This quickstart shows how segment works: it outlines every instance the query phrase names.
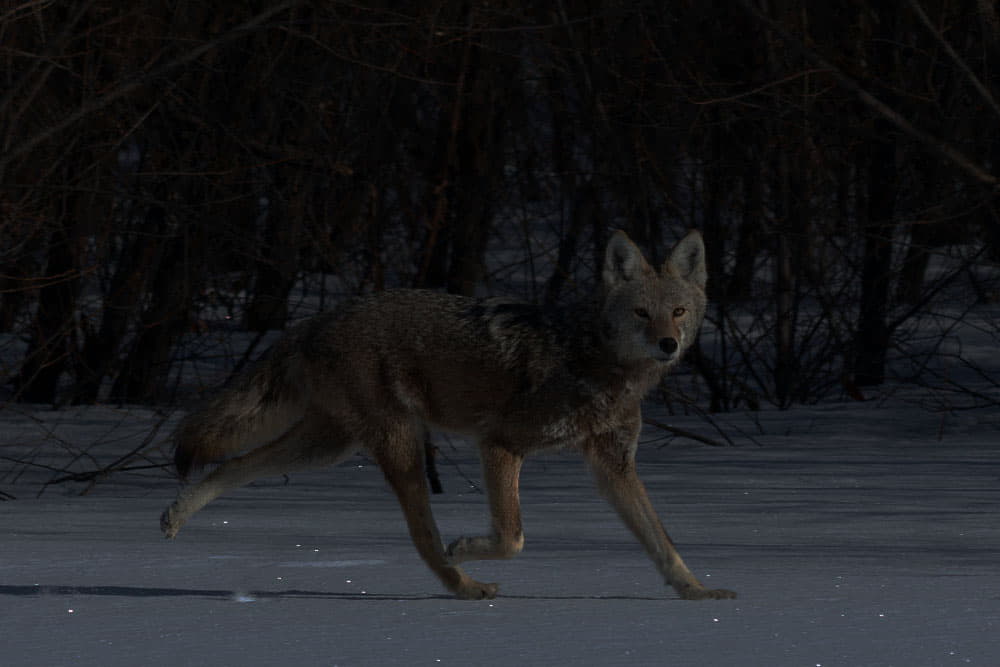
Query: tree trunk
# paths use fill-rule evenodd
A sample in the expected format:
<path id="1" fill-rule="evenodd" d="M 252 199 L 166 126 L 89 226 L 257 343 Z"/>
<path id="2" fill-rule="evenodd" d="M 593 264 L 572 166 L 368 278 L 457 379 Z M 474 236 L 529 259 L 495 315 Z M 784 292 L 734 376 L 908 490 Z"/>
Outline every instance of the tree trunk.
<path id="1" fill-rule="evenodd" d="M 63 220 L 58 223 L 49 240 L 45 285 L 39 291 L 37 309 L 29 343 L 17 382 L 19 400 L 34 403 L 56 403 L 59 380 L 66 369 L 75 339 L 75 313 L 79 282 L 79 231 L 75 223 Z M 72 211 L 63 215 L 76 215 Z"/>
<path id="2" fill-rule="evenodd" d="M 546 285 L 544 300 L 545 306 L 554 306 L 558 301 L 562 287 L 571 274 L 572 268 L 572 262 L 578 251 L 578 242 L 585 229 L 596 224 L 596 218 L 600 217 L 597 210 L 598 204 L 593 188 L 587 183 L 577 188 L 570 215 L 569 227 L 563 234 L 560 240 L 556 266 Z"/>
<path id="3" fill-rule="evenodd" d="M 258 332 L 284 328 L 288 318 L 288 298 L 297 278 L 299 237 L 302 224 L 302 213 L 301 206 L 282 205 L 275 201 L 276 197 L 272 195 L 268 210 L 265 236 L 255 267 L 254 296 L 245 313 L 245 325 L 248 330 Z"/>
<path id="4" fill-rule="evenodd" d="M 776 341 L 774 371 L 775 393 L 778 404 L 786 408 L 791 402 L 795 379 L 796 359 L 794 338 L 795 332 L 795 311 L 794 307 L 795 279 L 791 222 L 792 212 L 789 156 L 783 150 L 778 159 L 778 201 L 776 205 L 778 217 L 776 221 L 777 233 L 774 265 L 775 269 L 775 325 Z"/>
<path id="5" fill-rule="evenodd" d="M 111 400 L 118 402 L 150 402 L 160 398 L 170 369 L 173 347 L 178 338 L 188 327 L 191 302 L 199 272 L 197 260 L 191 255 L 201 244 L 200 234 L 196 229 L 182 230 L 168 241 L 152 285 L 150 305 L 142 315 L 138 334 L 132 348 L 112 389 Z"/>
<path id="6" fill-rule="evenodd" d="M 122 248 L 103 309 L 100 327 L 96 335 L 89 335 L 83 347 L 74 394 L 74 403 L 91 403 L 98 399 L 101 385 L 114 363 L 130 324 L 135 318 L 146 290 L 150 275 L 160 263 L 163 240 L 145 230 L 163 230 L 165 226 L 163 206 L 155 205 L 148 210 L 142 224 L 142 231 L 134 229 L 122 238 Z"/>
<path id="7" fill-rule="evenodd" d="M 739 230 L 734 267 L 724 297 L 731 302 L 745 302 L 751 298 L 757 254 L 759 253 L 760 222 L 763 211 L 762 180 L 759 174 L 758 165 L 753 164 L 745 172 L 743 181 L 744 187 L 744 205 Z"/>
<path id="8" fill-rule="evenodd" d="M 31 266 L 30 254 L 26 253 L 22 256 L 16 258 L 8 264 L 0 267 L 0 333 L 7 333 L 14 332 L 16 320 L 19 314 L 27 304 L 29 291 L 25 280 L 35 272 L 26 269 Z"/>
<path id="9" fill-rule="evenodd" d="M 859 386 L 879 385 L 884 382 L 889 335 L 887 324 L 890 291 L 893 221 L 897 186 L 896 165 L 896 145 L 887 121 L 875 120 L 876 136 L 888 137 L 872 144 L 868 171 L 865 218 L 862 229 L 864 245 L 861 282 L 861 302 L 855 340 L 854 381 Z"/>
<path id="10" fill-rule="evenodd" d="M 896 165 L 897 144 L 896 127 L 881 115 L 872 120 L 872 137 L 868 144 L 867 175 L 864 209 L 861 224 L 864 244 L 862 265 L 860 308 L 854 344 L 854 381 L 857 386 L 870 386 L 883 384 L 890 332 L 887 325 L 891 283 L 891 263 L 895 208 L 899 183 Z M 870 87 L 875 88 L 882 83 L 882 79 L 891 80 L 891 75 L 897 67 L 894 57 L 896 38 L 896 13 L 892 6 L 877 4 L 874 11 L 868 64 L 875 76 L 870 77 Z M 886 97 L 891 103 L 892 92 L 886 92 Z"/>

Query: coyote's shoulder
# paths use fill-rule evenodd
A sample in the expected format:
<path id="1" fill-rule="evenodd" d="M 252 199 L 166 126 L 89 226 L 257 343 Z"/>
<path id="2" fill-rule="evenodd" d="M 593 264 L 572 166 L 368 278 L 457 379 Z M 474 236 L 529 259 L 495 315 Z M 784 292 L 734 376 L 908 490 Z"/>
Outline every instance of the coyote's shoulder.
<path id="1" fill-rule="evenodd" d="M 456 565 L 464 560 L 510 557 L 523 546 L 517 489 L 521 460 L 542 447 L 567 446 L 579 450 L 589 462 L 601 489 L 650 553 L 664 577 L 684 598 L 730 597 L 730 592 L 706 590 L 686 568 L 660 524 L 635 471 L 635 450 L 641 423 L 640 400 L 693 342 L 704 314 L 706 276 L 702 238 L 694 231 L 679 242 L 659 271 L 650 266 L 635 245 L 620 231 L 608 243 L 600 288 L 590 303 L 556 310 L 502 298 L 476 299 L 417 290 L 395 290 L 353 299 L 292 329 L 257 365 L 200 410 L 187 417 L 177 429 L 176 462 L 182 475 L 205 463 L 224 461 L 212 474 L 184 491 L 162 517 L 163 530 L 172 538 L 191 515 L 220 493 L 260 476 L 337 463 L 361 448 L 377 461 L 400 500 L 417 550 L 445 585 L 461 597 L 493 597 L 497 585 L 474 582 Z M 491 507 L 492 532 L 488 537 L 458 538 L 445 551 L 432 518 L 423 473 L 423 438 L 428 427 L 470 435 L 478 443 Z"/>

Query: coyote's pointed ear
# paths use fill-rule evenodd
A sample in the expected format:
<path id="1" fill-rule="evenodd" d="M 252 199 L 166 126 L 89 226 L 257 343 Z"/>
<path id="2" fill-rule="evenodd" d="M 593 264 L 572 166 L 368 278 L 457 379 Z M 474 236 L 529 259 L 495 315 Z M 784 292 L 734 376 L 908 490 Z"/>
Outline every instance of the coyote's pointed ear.
<path id="1" fill-rule="evenodd" d="M 704 243 L 701 234 L 696 230 L 691 230 L 674 246 L 669 257 L 665 262 L 661 272 L 666 273 L 672 270 L 678 276 L 704 290 L 707 280 L 707 274 Z"/>
<path id="2" fill-rule="evenodd" d="M 643 272 L 651 270 L 640 249 L 632 242 L 624 231 L 618 229 L 609 241 L 606 248 L 602 278 L 605 287 L 611 287 L 623 282 L 639 279 Z"/>

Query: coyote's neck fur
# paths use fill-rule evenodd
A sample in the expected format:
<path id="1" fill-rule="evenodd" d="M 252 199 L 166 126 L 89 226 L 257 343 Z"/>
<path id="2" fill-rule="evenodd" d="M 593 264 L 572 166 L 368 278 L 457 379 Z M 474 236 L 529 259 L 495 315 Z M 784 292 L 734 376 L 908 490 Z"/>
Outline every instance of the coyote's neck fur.
<path id="1" fill-rule="evenodd" d="M 502 298 L 474 300 L 465 310 L 479 326 L 479 344 L 493 343 L 506 361 L 506 369 L 521 376 L 525 391 L 538 400 L 560 399 L 544 395 L 549 392 L 580 393 L 591 398 L 597 392 L 604 401 L 626 403 L 638 401 L 658 383 L 673 363 L 651 359 L 616 359 L 613 332 L 602 326 L 602 306 L 598 301 L 582 302 L 550 309 Z"/>

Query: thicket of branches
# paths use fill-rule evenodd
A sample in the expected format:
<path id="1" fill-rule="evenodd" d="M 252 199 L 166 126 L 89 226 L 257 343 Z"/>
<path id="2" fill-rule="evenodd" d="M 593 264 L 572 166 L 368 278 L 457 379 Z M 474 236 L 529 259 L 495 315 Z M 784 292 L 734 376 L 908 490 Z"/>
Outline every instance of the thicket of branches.
<path id="1" fill-rule="evenodd" d="M 186 340 L 217 333 L 213 313 L 226 312 L 230 326 L 256 332 L 282 327 L 301 303 L 328 307 L 343 293 L 410 285 L 461 292 L 511 292 L 548 304 L 590 289 L 609 230 L 621 226 L 655 259 L 688 227 L 702 228 L 708 245 L 712 333 L 693 357 L 712 409 L 807 401 L 884 382 L 887 358 L 914 319 L 949 290 L 970 307 L 998 296 L 982 269 L 1000 258 L 997 199 L 1000 156 L 1000 16 L 991 0 L 802 3 L 785 1 L 631 3 L 615 1 L 532 3 L 439 0 L 409 7 L 387 2 L 26 1 L 5 3 L 0 13 L 0 353 L 7 399 L 35 403 L 154 402 L 172 399 L 170 377 Z"/>

